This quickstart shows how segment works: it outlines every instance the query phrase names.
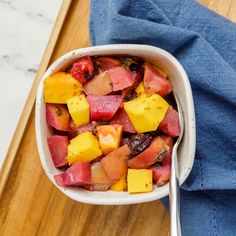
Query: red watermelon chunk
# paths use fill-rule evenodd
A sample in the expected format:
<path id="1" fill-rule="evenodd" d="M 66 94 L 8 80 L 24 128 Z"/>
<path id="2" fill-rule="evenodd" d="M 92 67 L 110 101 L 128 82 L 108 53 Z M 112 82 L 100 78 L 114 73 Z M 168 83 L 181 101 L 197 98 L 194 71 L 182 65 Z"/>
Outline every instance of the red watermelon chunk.
<path id="1" fill-rule="evenodd" d="M 136 131 L 133 126 L 132 123 L 129 118 L 127 114 L 123 108 L 119 108 L 119 109 L 116 114 L 113 118 L 113 119 L 108 123 L 112 125 L 115 124 L 119 124 L 123 126 L 123 131 L 131 133 L 136 133 Z"/>
<path id="2" fill-rule="evenodd" d="M 48 137 L 47 140 L 48 145 L 51 156 L 55 167 L 60 167 L 64 166 L 68 164 L 67 159 L 67 151 L 69 142 L 67 136 L 53 135 L 55 136 Z"/>
<path id="3" fill-rule="evenodd" d="M 56 182 L 59 186 L 78 186 L 87 185 L 91 183 L 91 167 L 90 163 L 76 163 L 66 170 L 63 174 L 55 175 L 54 178 Z"/>
<path id="4" fill-rule="evenodd" d="M 120 95 L 109 95 L 107 96 L 87 96 L 87 99 L 89 103 L 90 107 L 90 112 L 91 120 L 102 121 L 107 121 L 111 119 L 115 114 L 119 107 L 122 101 L 122 96 Z"/>
<path id="5" fill-rule="evenodd" d="M 179 120 L 178 112 L 175 110 L 174 110 L 172 106 L 170 106 L 166 114 L 164 119 L 163 120 L 159 125 L 158 129 L 166 134 L 171 135 L 169 136 L 175 137 L 179 136 L 180 133 Z"/>
<path id="6" fill-rule="evenodd" d="M 118 67 L 113 68 L 109 70 L 108 70 L 113 87 L 113 91 L 117 91 L 122 90 L 126 88 L 131 86 L 134 82 L 134 79 L 132 82 L 130 70 L 126 70 L 124 67 L 120 66 Z"/>
<path id="7" fill-rule="evenodd" d="M 156 93 L 164 97 L 168 95 L 172 90 L 172 87 L 168 80 L 164 78 L 163 77 L 158 71 L 153 68 L 150 64 L 146 63 L 144 67 L 144 85 L 146 92 L 152 94 L 152 93 Z"/>
<path id="8" fill-rule="evenodd" d="M 121 66 L 121 62 L 117 59 L 110 57 L 100 57 L 96 59 L 97 64 L 98 64 L 103 71 L 108 70 L 117 66 Z"/>

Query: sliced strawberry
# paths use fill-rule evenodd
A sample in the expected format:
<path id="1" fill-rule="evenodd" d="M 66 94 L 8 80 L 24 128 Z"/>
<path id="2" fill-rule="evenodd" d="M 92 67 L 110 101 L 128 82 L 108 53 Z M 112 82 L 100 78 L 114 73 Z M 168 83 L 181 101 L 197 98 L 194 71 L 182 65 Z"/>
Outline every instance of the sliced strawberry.
<path id="1" fill-rule="evenodd" d="M 85 57 L 81 57 L 77 62 L 73 63 L 72 67 L 70 71 L 72 76 L 83 84 L 87 82 L 88 80 L 92 79 L 94 73 L 94 69 L 95 69 L 94 63 L 91 57 L 89 56 L 83 56 Z"/>

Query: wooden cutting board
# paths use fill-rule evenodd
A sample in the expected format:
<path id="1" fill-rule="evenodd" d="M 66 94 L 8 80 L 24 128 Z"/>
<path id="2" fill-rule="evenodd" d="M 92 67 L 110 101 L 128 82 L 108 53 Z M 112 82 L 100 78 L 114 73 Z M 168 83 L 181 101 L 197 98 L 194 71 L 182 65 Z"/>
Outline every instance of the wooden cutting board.
<path id="1" fill-rule="evenodd" d="M 48 179 L 42 170 L 38 155 L 35 138 L 34 119 L 34 105 L 37 87 L 42 75 L 49 65 L 64 53 L 77 48 L 89 46 L 88 22 L 89 18 L 89 0 L 64 0 L 46 49 L 39 69 L 11 144 L 2 169 L 0 173 L 0 236 L 35 235 L 100 235 L 104 236 L 121 235 L 156 235 L 163 236 L 168 235 L 169 219 L 168 214 L 163 207 L 160 201 L 156 201 L 149 203 L 126 206 L 96 206 L 79 203 L 69 199 L 56 189 Z M 202 4 L 235 21 L 236 21 L 236 1 L 218 0 L 201 0 Z"/>

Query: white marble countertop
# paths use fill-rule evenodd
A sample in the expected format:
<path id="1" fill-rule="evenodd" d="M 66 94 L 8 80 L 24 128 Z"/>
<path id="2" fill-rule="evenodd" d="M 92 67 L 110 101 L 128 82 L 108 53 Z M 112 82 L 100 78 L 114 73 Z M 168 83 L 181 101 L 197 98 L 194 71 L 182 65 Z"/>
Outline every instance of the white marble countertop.
<path id="1" fill-rule="evenodd" d="M 0 20 L 1 24 L 0 31 L 0 75 L 1 79 L 0 92 L 0 125 L 0 168 L 2 164 L 22 110 L 33 81 L 41 59 L 43 52 L 45 48 L 54 22 L 60 7 L 62 0 L 55 0 L 51 1 L 45 0 L 0 0 Z"/>

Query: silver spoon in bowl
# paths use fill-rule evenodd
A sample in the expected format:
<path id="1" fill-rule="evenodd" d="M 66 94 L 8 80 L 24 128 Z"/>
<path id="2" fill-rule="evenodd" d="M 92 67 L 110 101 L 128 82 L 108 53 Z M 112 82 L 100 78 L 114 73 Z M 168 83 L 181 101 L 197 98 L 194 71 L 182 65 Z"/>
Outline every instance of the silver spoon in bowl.
<path id="1" fill-rule="evenodd" d="M 180 134 L 176 142 L 173 147 L 172 154 L 170 183 L 169 184 L 169 192 L 170 212 L 170 236 L 181 236 L 180 212 L 180 208 L 179 177 L 179 169 L 177 155 L 177 150 L 180 143 L 182 139 L 184 132 L 184 119 L 183 110 L 179 101 L 178 97 L 174 93 L 175 100 L 176 102 L 179 115 Z"/>

